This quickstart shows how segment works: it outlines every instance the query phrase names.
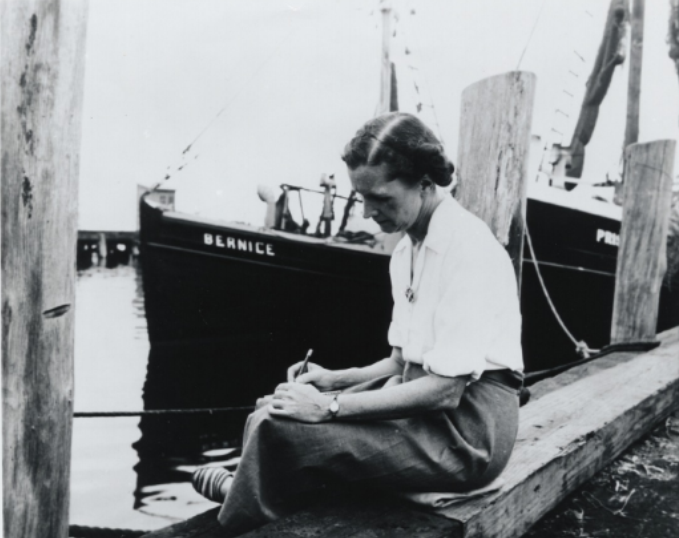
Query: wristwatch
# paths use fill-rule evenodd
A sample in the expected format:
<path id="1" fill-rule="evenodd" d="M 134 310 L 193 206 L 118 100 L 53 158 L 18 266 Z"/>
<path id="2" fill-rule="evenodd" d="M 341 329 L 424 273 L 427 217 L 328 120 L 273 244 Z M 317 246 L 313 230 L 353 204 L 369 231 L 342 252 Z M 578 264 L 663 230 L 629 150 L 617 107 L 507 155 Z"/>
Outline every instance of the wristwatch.
<path id="1" fill-rule="evenodd" d="M 331 420 L 333 420 L 338 416 L 340 409 L 340 408 L 338 400 L 338 394 L 335 394 L 333 397 L 331 402 L 329 406 L 329 411 L 331 416 Z"/>

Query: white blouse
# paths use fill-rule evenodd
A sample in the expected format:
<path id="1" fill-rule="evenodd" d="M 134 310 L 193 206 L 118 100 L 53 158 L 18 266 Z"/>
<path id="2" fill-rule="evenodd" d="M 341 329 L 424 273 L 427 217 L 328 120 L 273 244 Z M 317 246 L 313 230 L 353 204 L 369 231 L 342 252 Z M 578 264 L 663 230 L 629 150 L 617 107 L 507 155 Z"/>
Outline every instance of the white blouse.
<path id="1" fill-rule="evenodd" d="M 423 365 L 426 371 L 446 377 L 470 375 L 477 380 L 484 371 L 507 368 L 520 372 L 523 368 L 521 341 L 521 319 L 516 278 L 510 258 L 484 222 L 463 208 L 450 196 L 446 196 L 433 213 L 426 236 L 417 255 L 411 277 L 412 242 L 408 235 L 404 236 L 393 252 L 390 268 L 394 306 L 388 339 L 391 346 L 400 348 L 406 361 Z"/>

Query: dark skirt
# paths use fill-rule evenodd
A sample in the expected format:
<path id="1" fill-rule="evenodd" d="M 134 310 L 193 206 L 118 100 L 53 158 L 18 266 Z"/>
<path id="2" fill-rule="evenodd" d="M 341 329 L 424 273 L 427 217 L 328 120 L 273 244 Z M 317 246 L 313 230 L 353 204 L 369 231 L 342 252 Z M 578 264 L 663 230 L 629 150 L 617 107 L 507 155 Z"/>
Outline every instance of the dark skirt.
<path id="1" fill-rule="evenodd" d="M 219 520 L 229 535 L 235 536 L 288 514 L 299 507 L 299 500 L 316 491 L 344 484 L 403 492 L 462 492 L 480 488 L 492 482 L 501 473 L 508 461 L 517 435 L 519 402 L 517 389 L 484 376 L 466 387 L 458 407 L 454 410 L 429 412 L 408 418 L 364 421 L 335 421 L 316 425 L 272 417 L 265 406 L 249 416 L 245 429 L 242 458 L 228 496 L 219 513 Z M 347 392 L 377 390 L 401 378 L 380 378 L 351 388 Z"/>

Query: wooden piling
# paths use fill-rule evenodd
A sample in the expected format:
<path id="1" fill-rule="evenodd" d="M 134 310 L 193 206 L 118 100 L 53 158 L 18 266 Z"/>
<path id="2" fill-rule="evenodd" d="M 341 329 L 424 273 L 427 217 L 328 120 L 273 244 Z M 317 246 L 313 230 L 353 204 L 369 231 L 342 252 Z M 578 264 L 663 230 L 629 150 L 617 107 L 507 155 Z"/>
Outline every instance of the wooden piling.
<path id="1" fill-rule="evenodd" d="M 84 75 L 87 2 L 83 0 L 7 0 L 0 2 L 1 46 L 1 78 L 2 270 L 2 339 L 4 536 L 26 538 L 67 537 L 68 520 L 73 382 L 75 247 L 77 235 L 77 179 L 79 164 L 81 111 Z"/>
<path id="2" fill-rule="evenodd" d="M 676 143 L 671 139 L 647 143 L 630 145 L 625 153 L 624 203 L 617 265 L 611 338 L 613 344 L 633 342 L 655 342 L 660 289 L 666 266 L 666 241 L 671 201 L 672 176 Z"/>
<path id="3" fill-rule="evenodd" d="M 511 72 L 482 80 L 466 88 L 463 92 L 458 147 L 458 183 L 456 197 L 462 205 L 484 220 L 507 250 L 512 260 L 519 284 L 521 275 L 528 159 L 536 78 L 534 74 L 525 72 Z"/>

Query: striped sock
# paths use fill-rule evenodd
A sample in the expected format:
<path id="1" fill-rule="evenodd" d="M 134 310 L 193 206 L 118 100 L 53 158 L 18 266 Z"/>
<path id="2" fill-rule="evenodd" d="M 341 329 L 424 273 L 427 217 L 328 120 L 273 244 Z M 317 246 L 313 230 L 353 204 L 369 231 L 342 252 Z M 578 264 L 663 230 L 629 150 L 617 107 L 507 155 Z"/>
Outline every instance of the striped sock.
<path id="1" fill-rule="evenodd" d="M 225 500 L 227 491 L 230 484 L 225 484 L 233 478 L 233 474 L 222 468 L 216 467 L 203 467 L 198 469 L 193 473 L 192 482 L 194 489 L 204 497 L 214 502 L 221 503 Z"/>

